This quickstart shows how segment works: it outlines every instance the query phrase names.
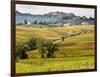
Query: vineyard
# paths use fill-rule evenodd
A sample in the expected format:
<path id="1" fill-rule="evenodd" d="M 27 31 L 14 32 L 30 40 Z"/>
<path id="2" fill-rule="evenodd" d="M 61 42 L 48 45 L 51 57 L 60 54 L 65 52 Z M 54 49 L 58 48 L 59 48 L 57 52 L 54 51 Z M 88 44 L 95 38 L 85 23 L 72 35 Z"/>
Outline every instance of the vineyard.
<path id="1" fill-rule="evenodd" d="M 94 50 L 95 46 L 94 41 L 95 40 L 94 35 L 94 25 L 79 25 L 63 27 L 41 27 L 43 28 L 38 27 L 34 27 L 34 25 L 29 26 L 21 25 L 20 26 L 16 26 L 16 52 L 19 52 L 17 51 L 20 45 L 24 43 L 27 43 L 30 39 L 30 38 L 34 37 L 35 39 L 40 40 L 40 38 L 44 40 L 48 40 L 53 42 L 59 44 L 58 48 L 59 49 L 55 51 L 54 56 L 53 58 L 41 58 L 41 54 L 38 48 L 36 48 L 33 50 L 28 51 L 25 53 L 29 56 L 28 57 L 27 59 L 17 59 L 16 64 L 16 71 L 17 73 L 34 72 L 45 72 L 52 71 L 73 70 L 86 69 L 90 69 L 94 68 L 94 54 L 95 54 Z"/>
<path id="2" fill-rule="evenodd" d="M 93 66 L 94 62 L 94 57 L 93 56 L 91 57 L 75 57 L 61 58 L 54 58 L 50 59 L 52 58 L 46 59 L 42 59 L 38 58 L 40 59 L 35 59 L 21 60 L 20 61 L 16 63 L 16 67 L 17 73 L 22 73 L 37 72 L 43 72 L 58 71 L 64 71 L 73 70 L 88 69 L 94 69 L 94 64 Z"/>

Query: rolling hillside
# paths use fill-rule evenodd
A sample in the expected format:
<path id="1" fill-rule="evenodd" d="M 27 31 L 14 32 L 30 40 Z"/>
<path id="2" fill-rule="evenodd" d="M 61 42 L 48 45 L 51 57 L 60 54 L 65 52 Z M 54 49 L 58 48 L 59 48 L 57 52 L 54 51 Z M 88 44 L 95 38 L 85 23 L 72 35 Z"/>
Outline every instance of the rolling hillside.
<path id="1" fill-rule="evenodd" d="M 54 56 L 58 57 L 62 57 L 75 56 L 85 56 L 90 55 L 90 56 L 94 55 L 94 50 L 93 50 L 95 46 L 94 45 L 94 26 L 93 26 L 89 25 L 91 26 L 86 27 L 88 26 L 72 26 L 66 27 L 48 28 L 41 28 L 31 27 L 17 26 L 16 29 L 16 44 L 18 45 L 22 43 L 22 42 L 26 42 L 31 39 L 30 38 L 30 37 L 34 37 L 38 39 L 39 38 L 43 39 L 50 40 L 54 41 L 54 43 L 59 43 L 59 51 L 58 51 L 54 54 L 57 54 Z M 34 50 L 30 52 L 29 51 L 29 55 L 31 55 L 33 54 L 34 57 L 34 53 L 36 53 L 37 52 L 38 54 L 38 50 Z M 62 36 L 63 37 L 65 37 L 64 41 L 61 41 Z M 31 58 L 30 56 L 29 58 Z M 74 36 L 71 36 L 72 35 Z"/>
<path id="2" fill-rule="evenodd" d="M 58 43 L 59 45 L 58 50 L 54 53 L 54 57 L 52 58 L 41 58 L 41 54 L 38 49 L 36 49 L 26 52 L 28 56 L 28 59 L 17 59 L 16 62 L 16 71 L 17 73 L 38 72 L 43 72 L 60 71 L 72 70 L 89 69 L 93 69 L 94 67 L 94 61 L 95 49 L 94 51 L 95 46 L 94 27 L 94 25 L 81 25 L 62 27 L 42 27 L 42 28 L 31 25 L 30 27 L 26 25 L 18 25 L 20 26 L 16 26 L 16 48 L 22 44 L 22 43 L 26 43 L 33 37 L 39 40 L 40 39 L 48 40 L 53 42 L 54 43 Z M 64 37 L 64 40 L 62 40 L 62 37 Z"/>

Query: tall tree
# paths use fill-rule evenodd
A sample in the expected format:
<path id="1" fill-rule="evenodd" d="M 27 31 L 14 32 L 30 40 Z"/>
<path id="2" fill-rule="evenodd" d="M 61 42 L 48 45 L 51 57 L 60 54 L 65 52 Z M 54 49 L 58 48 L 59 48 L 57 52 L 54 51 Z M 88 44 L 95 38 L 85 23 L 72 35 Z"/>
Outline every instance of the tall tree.
<path id="1" fill-rule="evenodd" d="M 27 22 L 25 18 L 24 24 L 27 24 Z"/>

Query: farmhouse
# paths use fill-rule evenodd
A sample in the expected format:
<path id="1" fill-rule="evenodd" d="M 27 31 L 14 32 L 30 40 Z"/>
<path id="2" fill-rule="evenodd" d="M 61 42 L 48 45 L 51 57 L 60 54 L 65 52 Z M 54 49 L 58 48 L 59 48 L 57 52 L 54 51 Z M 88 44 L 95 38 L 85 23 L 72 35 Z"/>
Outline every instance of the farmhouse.
<path id="1" fill-rule="evenodd" d="M 83 22 L 80 24 L 85 25 L 89 25 L 89 23 L 87 22 Z"/>
<path id="2" fill-rule="evenodd" d="M 71 26 L 73 24 L 69 23 L 65 23 L 65 24 L 62 25 L 64 26 Z"/>
<path id="3" fill-rule="evenodd" d="M 28 25 L 30 25 L 32 23 L 28 21 L 27 24 Z"/>

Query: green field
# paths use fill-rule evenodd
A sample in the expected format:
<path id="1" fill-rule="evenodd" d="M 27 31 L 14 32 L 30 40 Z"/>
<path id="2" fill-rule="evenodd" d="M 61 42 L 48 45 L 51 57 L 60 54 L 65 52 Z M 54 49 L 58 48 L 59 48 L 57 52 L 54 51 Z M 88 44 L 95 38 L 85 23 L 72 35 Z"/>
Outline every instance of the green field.
<path id="1" fill-rule="evenodd" d="M 16 67 L 17 73 L 22 73 L 37 72 L 44 72 L 57 71 L 61 71 L 72 70 L 87 69 L 94 69 L 94 64 L 93 66 L 94 62 L 94 57 L 70 57 L 66 58 L 56 58 L 42 59 L 34 59 L 24 60 L 20 60 L 20 61 L 16 63 Z"/>
<path id="2" fill-rule="evenodd" d="M 20 47 L 22 43 L 26 43 L 33 37 L 39 40 L 40 38 L 44 40 L 48 40 L 53 42 L 59 44 L 58 48 L 59 49 L 55 51 L 54 56 L 53 58 L 41 58 L 41 54 L 37 48 L 33 50 L 31 50 L 25 53 L 29 56 L 28 57 L 27 59 L 17 59 L 16 62 L 16 72 L 19 73 L 36 72 L 41 72 L 58 71 L 74 70 L 85 69 L 93 69 L 94 67 L 94 57 L 95 53 L 94 50 L 95 46 L 94 41 L 95 43 L 94 32 L 94 25 L 79 25 L 63 27 L 41 27 L 43 28 L 38 27 L 34 27 L 34 25 L 29 26 L 29 27 L 25 25 L 18 25 L 20 26 L 16 26 L 16 52 L 17 52 L 19 45 Z M 62 42 L 62 37 L 64 37 L 64 39 Z"/>

